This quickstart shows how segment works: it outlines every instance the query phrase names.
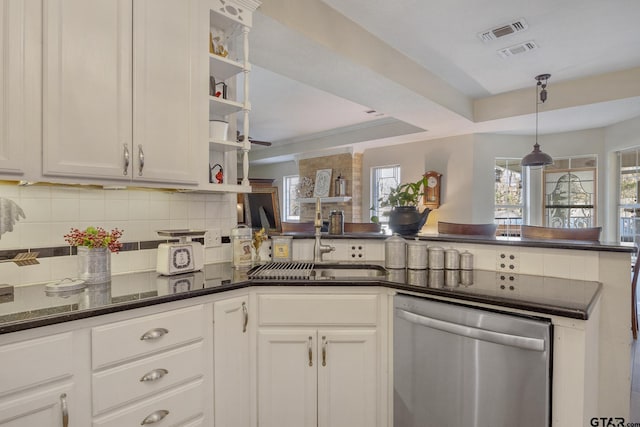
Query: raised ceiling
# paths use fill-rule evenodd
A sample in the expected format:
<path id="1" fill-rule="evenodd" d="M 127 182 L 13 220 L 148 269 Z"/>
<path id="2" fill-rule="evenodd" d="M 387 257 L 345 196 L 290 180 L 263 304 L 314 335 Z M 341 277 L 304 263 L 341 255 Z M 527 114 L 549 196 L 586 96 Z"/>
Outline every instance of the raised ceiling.
<path id="1" fill-rule="evenodd" d="M 640 115 L 640 27 L 636 24 L 640 13 L 640 3 L 636 0 L 574 0 L 529 2 L 521 0 L 396 0 L 385 2 L 366 0 L 309 0 L 294 2 L 283 0 L 265 0 L 255 16 L 254 27 L 251 32 L 252 92 L 251 134 L 253 138 L 274 141 L 274 147 L 252 150 L 252 161 L 268 161 L 314 147 L 341 146 L 363 147 L 423 140 L 474 132 L 532 134 L 535 74 L 552 73 L 549 85 L 550 99 L 541 111 L 545 126 L 543 132 L 558 132 L 605 126 Z M 528 26 L 527 30 L 486 42 L 477 37 L 479 32 L 523 17 Z M 497 54 L 498 49 L 533 40 L 538 48 L 506 59 Z M 381 116 L 366 114 L 366 110 L 376 110 Z"/>

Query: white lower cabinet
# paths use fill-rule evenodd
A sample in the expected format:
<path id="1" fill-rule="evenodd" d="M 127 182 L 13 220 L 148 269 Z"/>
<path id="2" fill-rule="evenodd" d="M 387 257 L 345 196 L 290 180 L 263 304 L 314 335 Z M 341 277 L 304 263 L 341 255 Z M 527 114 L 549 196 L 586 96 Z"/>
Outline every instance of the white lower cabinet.
<path id="1" fill-rule="evenodd" d="M 70 408 L 74 405 L 73 396 L 73 383 L 52 387 L 40 387 L 35 391 L 18 396 L 13 396 L 0 400 L 0 426 L 5 427 L 66 427 L 75 425 L 75 419 L 70 412 Z"/>
<path id="2" fill-rule="evenodd" d="M 307 329 L 299 330 L 276 329 L 259 331 L 258 346 L 259 350 L 258 367 L 259 426 L 266 427 L 304 426 L 309 427 L 368 427 L 377 425 L 376 405 L 377 392 L 376 330 Z"/>
<path id="3" fill-rule="evenodd" d="M 259 325 L 257 343 L 258 423 L 260 427 L 372 427 L 387 425 L 385 408 L 388 404 L 385 375 L 389 372 L 385 365 L 388 359 L 382 355 L 389 349 L 385 339 L 385 319 L 379 295 L 337 295 L 333 294 L 311 295 L 265 295 L 259 295 Z"/>
<path id="4" fill-rule="evenodd" d="M 77 406 L 73 400 L 74 390 L 74 364 L 76 357 L 73 351 L 73 333 L 60 333 L 16 342 L 0 346 L 0 363 L 3 367 L 0 371 L 0 427 L 30 427 L 37 426 L 66 427 L 65 420 L 76 420 Z"/>
<path id="5" fill-rule="evenodd" d="M 206 374 L 206 354 L 204 337 L 207 329 L 204 305 L 197 305 L 113 322 L 92 328 L 92 379 L 93 425 L 103 427 L 116 427 L 130 425 L 178 426 L 204 416 L 207 403 L 204 397 L 211 394 L 205 392 L 210 383 Z"/>
<path id="6" fill-rule="evenodd" d="M 214 316 L 214 418 L 216 427 L 249 427 L 251 422 L 250 411 L 251 400 L 250 359 L 249 295 L 241 296 L 217 301 L 213 304 Z"/>

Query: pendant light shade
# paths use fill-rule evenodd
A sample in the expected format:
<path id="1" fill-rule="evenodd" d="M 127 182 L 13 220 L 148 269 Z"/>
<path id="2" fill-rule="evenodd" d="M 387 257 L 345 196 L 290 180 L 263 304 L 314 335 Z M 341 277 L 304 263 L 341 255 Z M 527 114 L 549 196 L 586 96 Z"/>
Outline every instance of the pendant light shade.
<path id="1" fill-rule="evenodd" d="M 521 166 L 526 167 L 533 167 L 549 165 L 553 163 L 553 159 L 547 154 L 541 151 L 538 142 L 538 107 L 539 103 L 544 103 L 547 99 L 548 94 L 546 89 L 547 81 L 551 74 L 542 74 L 535 77 L 537 81 L 536 90 L 536 117 L 535 138 L 535 142 L 533 151 L 524 157 L 521 162 Z M 539 87 L 541 89 L 539 95 L 538 94 Z"/>

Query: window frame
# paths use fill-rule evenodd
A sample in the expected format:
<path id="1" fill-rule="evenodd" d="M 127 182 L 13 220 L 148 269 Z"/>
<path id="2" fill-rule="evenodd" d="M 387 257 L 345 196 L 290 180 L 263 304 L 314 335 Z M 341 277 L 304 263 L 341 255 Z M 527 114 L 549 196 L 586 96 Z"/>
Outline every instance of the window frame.
<path id="1" fill-rule="evenodd" d="M 282 213 L 283 217 L 283 221 L 300 221 L 300 210 L 301 208 L 298 196 L 297 189 L 299 183 L 300 177 L 299 175 L 286 175 L 282 177 L 283 193 L 283 208 Z M 291 210 L 292 204 L 295 204 L 296 202 L 298 206 L 298 215 L 292 215 Z M 295 185 L 291 182 L 295 180 Z"/>
<path id="2" fill-rule="evenodd" d="M 370 169 L 370 211 L 370 216 L 377 216 L 380 223 L 384 230 L 388 228 L 389 216 L 384 214 L 386 212 L 390 212 L 391 208 L 380 208 L 379 198 L 384 197 L 384 192 L 380 191 L 379 181 L 384 178 L 389 179 L 394 179 L 396 183 L 387 187 L 390 189 L 398 186 L 401 182 L 401 166 L 398 164 L 391 164 L 393 165 L 372 166 Z M 392 173 L 393 177 L 380 177 L 378 172 L 385 169 L 393 169 Z"/>

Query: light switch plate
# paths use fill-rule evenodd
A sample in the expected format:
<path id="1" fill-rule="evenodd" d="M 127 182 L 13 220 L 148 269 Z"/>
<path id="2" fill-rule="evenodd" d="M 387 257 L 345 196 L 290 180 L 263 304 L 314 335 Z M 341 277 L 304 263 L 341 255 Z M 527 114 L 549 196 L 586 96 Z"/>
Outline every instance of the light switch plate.
<path id="1" fill-rule="evenodd" d="M 216 247 L 220 247 L 222 243 L 221 242 L 221 230 L 217 228 L 212 229 L 208 229 L 204 236 L 204 242 L 206 248 Z"/>

